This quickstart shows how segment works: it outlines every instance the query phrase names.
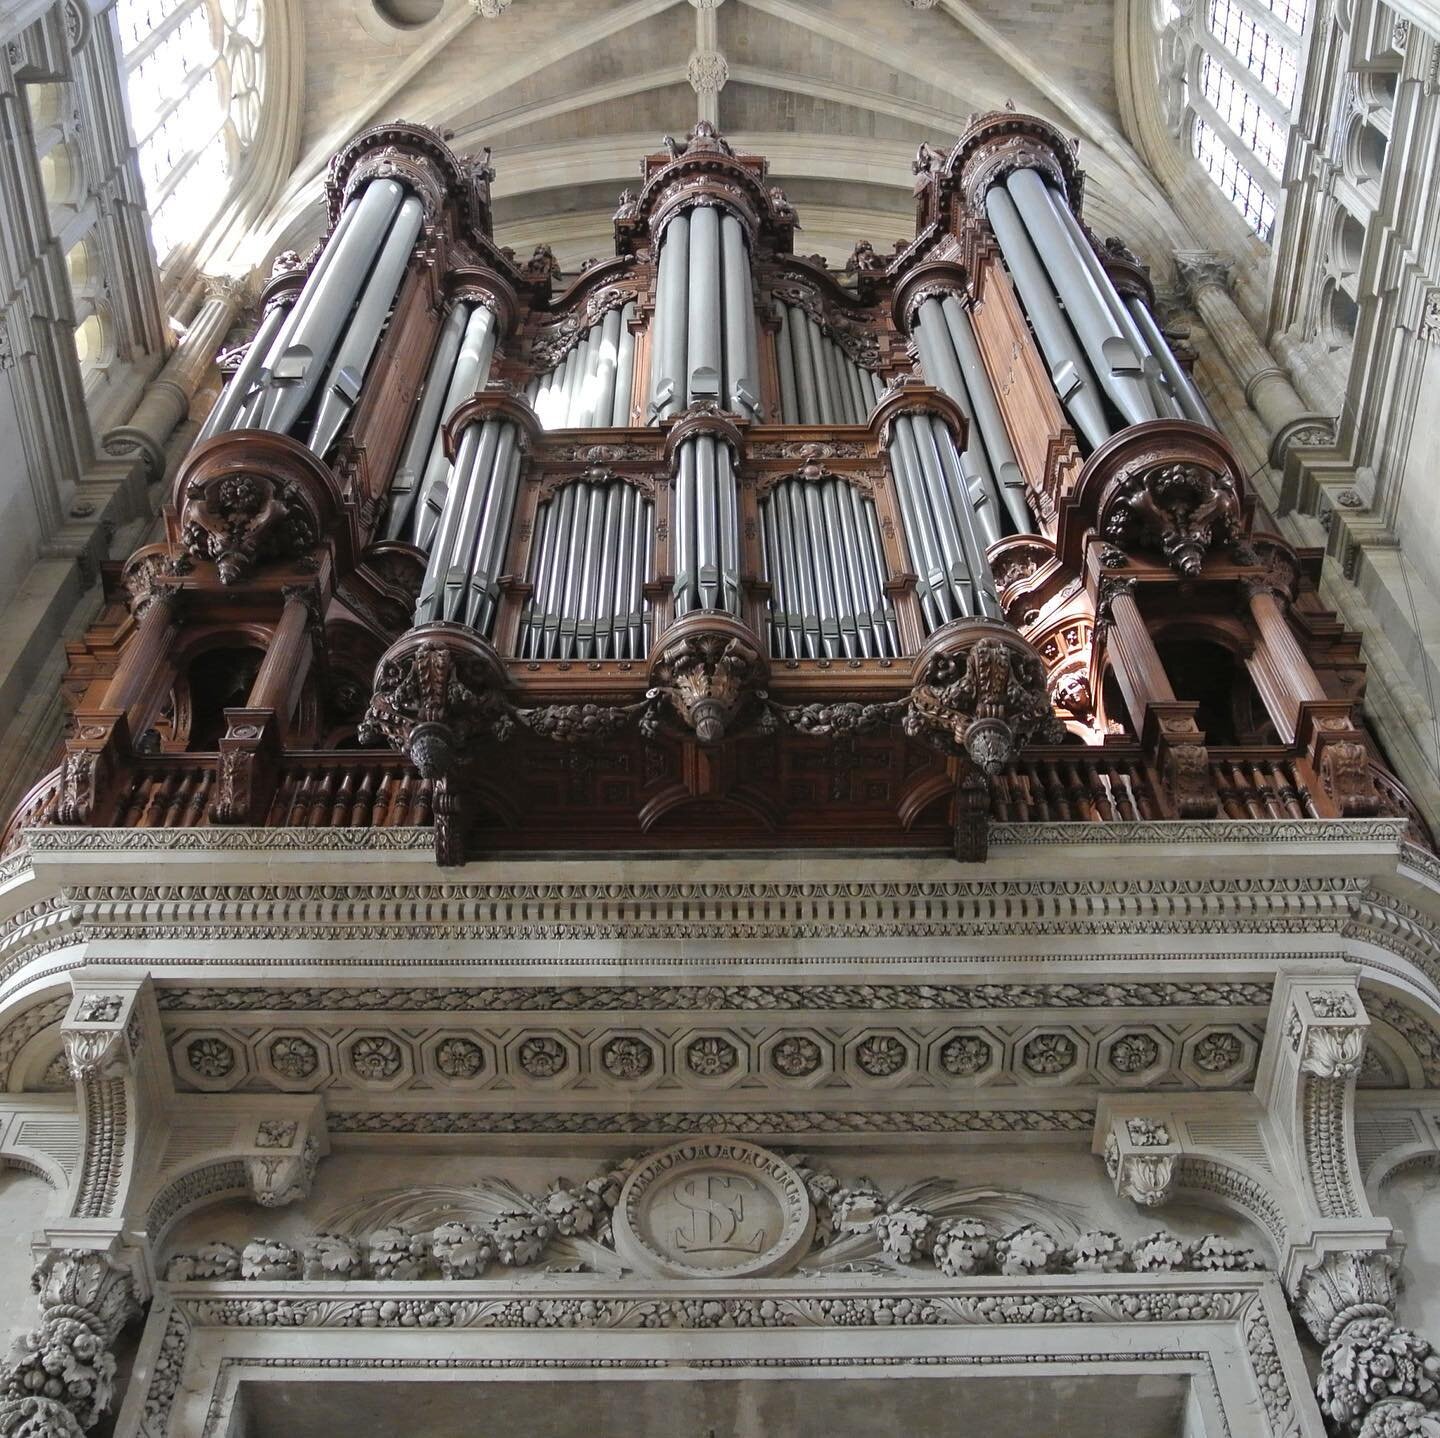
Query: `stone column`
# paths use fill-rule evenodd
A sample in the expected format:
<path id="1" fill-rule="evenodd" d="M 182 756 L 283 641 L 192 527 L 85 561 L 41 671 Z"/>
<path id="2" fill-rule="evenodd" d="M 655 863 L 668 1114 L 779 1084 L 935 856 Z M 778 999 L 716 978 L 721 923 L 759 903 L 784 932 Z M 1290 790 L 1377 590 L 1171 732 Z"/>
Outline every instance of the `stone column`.
<path id="1" fill-rule="evenodd" d="M 1230 294 L 1232 263 L 1221 256 L 1205 252 L 1178 252 L 1175 257 L 1177 273 L 1192 308 L 1200 316 L 1219 351 L 1237 377 L 1247 401 L 1263 423 L 1270 439 L 1269 463 L 1282 468 L 1287 449 L 1293 445 L 1321 445 L 1333 442 L 1333 421 L 1309 410 L 1294 388 L 1287 373 L 1261 341 Z"/>
<path id="2" fill-rule="evenodd" d="M 101 442 L 106 453 L 120 458 L 138 449 L 144 457 L 147 481 L 154 483 L 163 476 L 166 465 L 165 446 L 176 427 L 185 419 L 193 399 L 215 359 L 216 353 L 247 297 L 247 282 L 227 277 L 205 277 L 205 299 L 185 335 L 158 376 L 149 384 L 128 423 L 110 430 Z"/>

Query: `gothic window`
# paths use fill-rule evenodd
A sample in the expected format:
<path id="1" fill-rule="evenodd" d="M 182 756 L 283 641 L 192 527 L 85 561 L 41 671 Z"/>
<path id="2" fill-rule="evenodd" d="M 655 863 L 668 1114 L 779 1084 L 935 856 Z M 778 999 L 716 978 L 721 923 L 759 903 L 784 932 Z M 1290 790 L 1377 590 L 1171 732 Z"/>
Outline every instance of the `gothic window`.
<path id="1" fill-rule="evenodd" d="M 119 0 L 116 13 L 125 59 L 132 127 L 150 212 L 157 258 L 164 262 L 177 248 L 197 242 L 221 207 L 257 130 L 263 85 L 263 0 Z"/>
<path id="2" fill-rule="evenodd" d="M 1266 244 L 1273 238 L 1291 113 L 1297 96 L 1302 37 L 1306 24 L 1308 0 L 1160 0 L 1161 84 L 1176 134 L 1188 133 L 1190 151 L 1212 181 Z"/>

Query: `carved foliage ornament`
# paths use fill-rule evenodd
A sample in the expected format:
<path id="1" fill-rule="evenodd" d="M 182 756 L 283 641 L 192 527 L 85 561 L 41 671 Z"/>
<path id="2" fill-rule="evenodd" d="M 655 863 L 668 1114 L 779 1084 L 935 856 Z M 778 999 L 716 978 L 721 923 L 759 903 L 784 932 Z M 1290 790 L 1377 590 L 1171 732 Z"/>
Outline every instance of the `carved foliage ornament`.
<path id="1" fill-rule="evenodd" d="M 1100 526 L 1105 537 L 1121 544 L 1158 549 L 1177 572 L 1189 576 L 1197 574 L 1210 547 L 1240 540 L 1243 525 L 1240 500 L 1230 476 L 1194 463 L 1171 463 L 1125 476 L 1106 498 Z"/>
<path id="2" fill-rule="evenodd" d="M 767 665 L 748 631 L 724 615 L 698 614 L 694 624 L 682 620 L 664 641 L 650 673 L 654 684 L 647 697 L 652 703 L 663 702 L 702 743 L 714 743 L 723 738 L 752 699 L 764 702 Z M 658 717 L 654 710 L 641 721 L 642 732 L 657 733 Z M 762 726 L 769 714 L 762 711 Z"/>
<path id="3" fill-rule="evenodd" d="M 257 472 L 241 471 L 194 482 L 187 486 L 181 517 L 181 543 L 192 559 L 213 561 L 222 584 L 231 585 L 246 579 L 258 563 L 281 558 L 294 558 L 312 549 L 320 539 L 317 519 L 294 483 Z"/>
<path id="4" fill-rule="evenodd" d="M 1018 634 L 998 624 L 986 625 L 979 638 L 935 654 L 922 668 L 903 720 L 904 732 L 945 752 L 967 756 L 984 774 L 994 776 L 1008 764 L 1025 742 L 1053 726 L 1053 718 L 1043 662 Z"/>

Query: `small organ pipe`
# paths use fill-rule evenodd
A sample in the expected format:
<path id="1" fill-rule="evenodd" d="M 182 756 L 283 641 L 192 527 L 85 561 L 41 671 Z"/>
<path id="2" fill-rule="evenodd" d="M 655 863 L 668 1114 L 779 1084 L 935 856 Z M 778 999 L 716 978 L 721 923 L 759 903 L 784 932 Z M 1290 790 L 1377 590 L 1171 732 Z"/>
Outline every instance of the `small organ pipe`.
<path id="1" fill-rule="evenodd" d="M 776 305 L 779 316 L 780 326 L 775 338 L 778 377 L 781 394 L 781 422 L 788 424 L 800 423 L 794 358 L 792 349 L 788 308 L 782 301 Z"/>
<path id="2" fill-rule="evenodd" d="M 695 563 L 694 520 L 696 481 L 696 444 L 688 443 L 680 447 L 675 496 L 675 549 L 674 612 L 678 616 L 700 606 Z"/>
<path id="3" fill-rule="evenodd" d="M 515 505 L 520 458 L 517 432 L 513 423 L 496 424 L 499 436 L 481 517 L 474 558 L 471 567 L 465 622 L 482 634 L 488 634 L 498 609 L 500 576 Z"/>
<path id="4" fill-rule="evenodd" d="M 957 515 L 966 549 L 973 607 L 970 612 L 1001 620 L 1004 616 L 995 589 L 990 567 L 976 529 L 969 523 L 970 517 L 963 506 L 957 506 Z M 932 416 L 929 427 L 930 444 L 928 448 L 921 443 L 922 423 L 916 420 L 917 445 L 921 448 L 922 461 L 933 451 L 939 462 L 952 491 L 961 473 L 959 460 L 950 430 L 941 419 Z"/>
<path id="5" fill-rule="evenodd" d="M 268 365 L 271 381 L 256 427 L 287 434 L 319 386 L 322 370 L 333 351 L 344 324 L 404 198 L 404 187 L 392 180 L 372 180 L 361 196 L 355 219 L 337 243 L 326 247 L 335 255 L 312 292 L 308 283 L 296 308 L 298 314 L 292 330 L 279 336 Z"/>
<path id="6" fill-rule="evenodd" d="M 633 394 L 635 338 L 631 328 L 635 315 L 635 305 L 633 301 L 625 304 L 620 313 L 614 399 L 610 423 L 614 427 L 629 426 Z"/>
<path id="7" fill-rule="evenodd" d="M 424 206 L 414 195 L 406 197 L 395 219 L 321 385 L 319 406 L 308 442 L 310 450 L 322 458 L 328 452 L 355 403 L 399 289 L 423 222 Z"/>
<path id="8" fill-rule="evenodd" d="M 588 413 L 588 423 L 595 427 L 607 425 L 614 410 L 621 317 L 620 310 L 612 309 L 603 318 L 596 366 L 597 382 L 594 402 Z"/>
<path id="9" fill-rule="evenodd" d="M 441 618 L 444 578 L 450 552 L 455 543 L 464 491 L 469 482 L 474 455 L 480 440 L 479 427 L 470 427 L 462 438 L 450 482 L 444 494 L 443 504 L 436 518 L 434 537 L 416 608 L 415 623 L 422 624 Z"/>
<path id="10" fill-rule="evenodd" d="M 799 424 L 816 424 L 821 422 L 821 418 L 813 358 L 809 340 L 809 320 L 803 309 L 789 305 L 788 310 L 799 401 Z"/>
<path id="11" fill-rule="evenodd" d="M 558 647 L 563 606 L 562 602 L 564 579 L 569 556 L 579 485 L 572 484 L 564 487 L 558 497 L 559 506 L 554 523 L 554 534 L 546 592 L 546 600 L 543 630 L 542 657 L 553 658 Z"/>
<path id="12" fill-rule="evenodd" d="M 553 503 L 546 503 L 539 507 L 535 520 L 530 558 L 529 582 L 531 591 L 520 635 L 520 651 L 522 657 L 534 657 L 538 655 L 544 608 L 544 577 L 548 571 L 548 559 L 552 537 Z"/>
<path id="13" fill-rule="evenodd" d="M 1032 532 L 1034 527 L 1026 501 L 1024 476 L 1013 449 L 982 358 L 969 315 L 954 297 L 947 295 L 941 303 L 945 322 L 965 379 L 974 417 L 989 456 L 992 471 L 999 483 L 1000 494 L 1015 532 L 1020 534 Z"/>
<path id="14" fill-rule="evenodd" d="M 887 448 L 901 511 L 902 525 L 913 564 L 917 574 L 917 591 L 927 628 L 933 630 L 954 616 L 937 531 L 917 475 L 918 463 L 913 456 L 913 444 L 903 417 L 895 421 Z"/>
<path id="15" fill-rule="evenodd" d="M 468 305 L 460 303 L 452 307 L 445 319 L 426 377 L 407 440 L 390 487 L 390 505 L 385 524 L 385 539 L 399 539 L 409 518 L 441 418 L 446 391 L 460 350 L 470 313 Z"/>
<path id="16" fill-rule="evenodd" d="M 415 512 L 412 542 L 423 549 L 429 547 L 451 483 L 453 473 L 444 449 L 443 423 L 463 402 L 484 387 L 495 347 L 495 315 L 487 306 L 477 305 L 471 312 L 440 411 L 440 418 L 433 435 Z"/>
<path id="17" fill-rule="evenodd" d="M 443 609 L 442 619 L 463 623 L 472 565 L 477 548 L 480 528 L 486 512 L 499 442 L 500 425 L 488 419 L 479 428 L 480 442 L 473 452 L 455 503 L 459 518 L 453 527 L 449 554 L 445 561 Z M 457 478 L 461 477 L 457 461 Z"/>
<path id="18" fill-rule="evenodd" d="M 1111 432 L 1088 362 L 1057 300 L 1045 270 L 1010 195 L 1003 185 L 994 185 L 986 194 L 986 211 L 1050 371 L 1052 382 L 1070 417 L 1093 448 L 1103 444 Z"/>
<path id="19" fill-rule="evenodd" d="M 789 528 L 800 604 L 800 614 L 806 657 L 821 657 L 823 653 L 823 640 L 819 600 L 814 573 L 807 518 L 799 485 L 785 485 L 785 492 L 788 509 Z"/>
<path id="20" fill-rule="evenodd" d="M 697 582 L 701 608 L 714 609 L 718 607 L 722 591 L 718 522 L 719 480 L 716 470 L 715 441 L 713 435 L 700 435 L 695 442 L 696 460 L 696 502 L 694 525 Z"/>
<path id="21" fill-rule="evenodd" d="M 817 401 L 818 422 L 828 424 L 837 422 L 828 368 L 825 362 L 824 340 L 819 327 L 809 315 L 801 311 L 804 321 Z"/>

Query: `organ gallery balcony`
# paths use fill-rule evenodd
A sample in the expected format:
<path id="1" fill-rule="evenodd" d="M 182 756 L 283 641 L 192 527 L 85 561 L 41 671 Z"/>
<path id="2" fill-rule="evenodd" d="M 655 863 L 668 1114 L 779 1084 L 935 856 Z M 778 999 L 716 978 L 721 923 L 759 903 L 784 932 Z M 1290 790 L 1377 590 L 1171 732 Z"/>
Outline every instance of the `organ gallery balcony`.
<path id="1" fill-rule="evenodd" d="M 162 537 L 107 574 L 107 608 L 71 656 L 72 725 L 61 760 L 10 820 L 7 846 L 32 825 L 432 827 L 443 864 L 501 848 L 909 846 L 983 859 L 990 825 L 1403 816 L 1429 837 L 1359 722 L 1359 644 L 1317 602 L 1318 555 L 1297 554 L 1272 532 L 1156 310 L 1145 266 L 1121 243 L 1089 232 L 1074 148 L 1046 122 L 1005 110 L 978 118 L 946 156 L 916 156 L 917 237 L 887 258 L 862 242 L 843 271 L 793 252 L 797 216 L 759 157 L 739 154 L 706 123 L 641 162 L 641 187 L 620 197 L 613 256 L 565 277 L 544 245 L 523 260 L 493 242 L 487 157 L 461 158 L 423 127 L 392 123 L 361 134 L 331 164 L 327 236 L 308 260 L 283 254 L 261 296 L 256 327 L 173 487 Z"/>

